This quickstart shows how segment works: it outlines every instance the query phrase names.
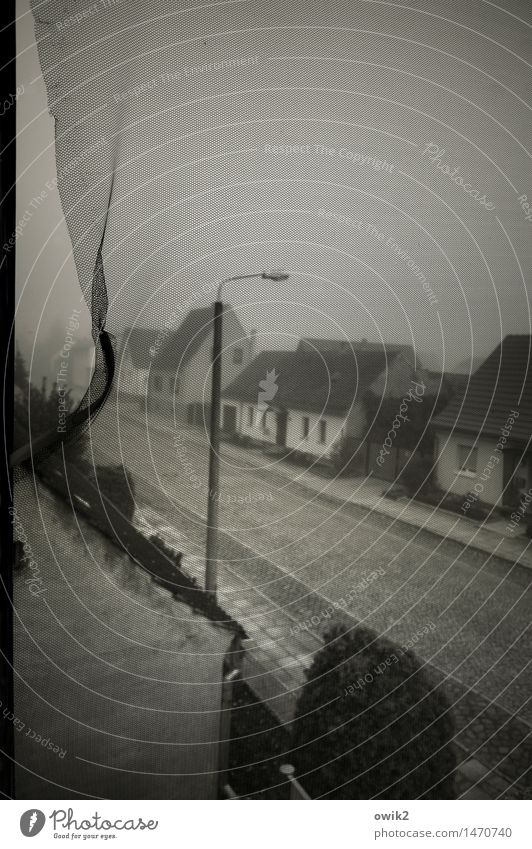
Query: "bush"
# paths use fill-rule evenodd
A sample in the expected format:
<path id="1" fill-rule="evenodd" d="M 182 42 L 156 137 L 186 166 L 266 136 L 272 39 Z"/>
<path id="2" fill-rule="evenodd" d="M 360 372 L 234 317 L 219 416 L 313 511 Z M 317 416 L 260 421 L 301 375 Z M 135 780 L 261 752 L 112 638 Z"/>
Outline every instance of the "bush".
<path id="1" fill-rule="evenodd" d="M 432 456 L 413 455 L 400 473 L 400 482 L 405 485 L 409 495 L 422 494 L 432 488 L 432 478 L 434 467 L 434 462 Z"/>
<path id="2" fill-rule="evenodd" d="M 365 473 L 366 457 L 366 448 L 359 438 L 351 436 L 344 436 L 339 439 L 333 447 L 331 454 L 331 460 L 336 473 L 342 475 L 362 475 Z"/>
<path id="3" fill-rule="evenodd" d="M 256 696 L 244 681 L 238 680 L 233 684 L 233 701 L 231 717 L 230 770 L 229 782 L 235 792 L 242 797 L 250 796 L 255 799 L 286 799 L 286 785 L 282 784 L 279 769 L 282 764 L 291 759 L 289 734 L 284 726 L 280 725 L 265 703 Z"/>
<path id="4" fill-rule="evenodd" d="M 316 655 L 298 702 L 294 724 L 293 761 L 298 779 L 313 798 L 352 799 L 384 798 L 397 799 L 453 799 L 455 758 L 452 742 L 454 727 L 447 700 L 441 690 L 433 687 L 429 677 L 413 653 L 402 649 L 368 629 L 357 626 L 348 631 L 345 626 L 335 625 L 325 634 L 326 644 Z"/>

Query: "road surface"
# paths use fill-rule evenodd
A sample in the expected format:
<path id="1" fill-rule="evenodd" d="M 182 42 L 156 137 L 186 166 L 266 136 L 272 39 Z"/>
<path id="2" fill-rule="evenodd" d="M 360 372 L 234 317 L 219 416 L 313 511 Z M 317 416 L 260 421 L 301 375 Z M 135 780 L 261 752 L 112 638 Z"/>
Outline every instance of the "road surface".
<path id="1" fill-rule="evenodd" d="M 231 568 L 251 582 L 262 596 L 278 600 L 284 590 L 283 575 L 289 574 L 326 601 L 349 601 L 346 612 L 403 645 L 409 645 L 426 661 L 528 722 L 532 722 L 532 708 L 529 701 L 532 682 L 527 663 L 530 652 L 530 572 L 402 524 L 376 512 L 351 504 L 345 506 L 308 490 L 279 469 L 279 462 L 255 452 L 223 443 L 221 451 L 220 526 L 225 535 L 237 542 Z M 166 533 L 184 553 L 192 572 L 203 573 L 207 484 L 207 441 L 203 431 L 150 418 L 149 427 L 139 411 L 121 406 L 118 426 L 109 429 L 102 459 L 129 467 L 135 478 L 138 517 Z M 327 620 L 320 616 L 318 631 L 327 626 Z M 315 601 L 308 614 L 316 613 Z M 292 466 L 294 479 L 299 468 Z"/>

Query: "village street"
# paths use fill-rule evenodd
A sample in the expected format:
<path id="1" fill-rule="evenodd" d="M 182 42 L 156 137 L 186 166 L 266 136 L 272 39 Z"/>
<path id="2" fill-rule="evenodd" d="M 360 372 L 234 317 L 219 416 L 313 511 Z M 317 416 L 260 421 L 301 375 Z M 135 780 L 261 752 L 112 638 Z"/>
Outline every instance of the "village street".
<path id="1" fill-rule="evenodd" d="M 292 621 L 297 623 L 302 610 L 320 622 L 310 628 L 319 633 L 329 622 L 321 613 L 330 601 L 340 602 L 345 613 L 404 645 L 416 640 L 413 649 L 426 661 L 528 723 L 532 722 L 529 698 L 532 683 L 525 662 L 529 646 L 528 622 L 530 571 L 462 547 L 353 504 L 343 505 L 311 492 L 279 470 L 277 462 L 257 452 L 222 443 L 220 522 L 223 538 L 235 541 L 233 560 L 228 564 L 235 574 L 242 574 L 263 598 L 271 599 L 273 612 L 278 605 L 289 610 Z M 125 465 L 134 475 L 137 503 L 137 521 L 157 530 L 183 552 L 185 567 L 200 579 L 203 573 L 207 490 L 207 440 L 201 428 L 174 428 L 169 420 L 150 419 L 149 428 L 138 409 L 120 405 L 119 428 L 110 428 L 104 460 Z M 221 572 L 219 593 L 222 603 L 241 591 L 237 582 L 225 588 Z M 291 597 L 284 575 L 289 575 L 301 590 L 299 599 Z M 299 467 L 289 466 L 292 477 L 296 479 Z M 414 638 L 417 631 L 426 631 L 421 638 Z M 312 591 L 305 599 L 305 587 Z"/>

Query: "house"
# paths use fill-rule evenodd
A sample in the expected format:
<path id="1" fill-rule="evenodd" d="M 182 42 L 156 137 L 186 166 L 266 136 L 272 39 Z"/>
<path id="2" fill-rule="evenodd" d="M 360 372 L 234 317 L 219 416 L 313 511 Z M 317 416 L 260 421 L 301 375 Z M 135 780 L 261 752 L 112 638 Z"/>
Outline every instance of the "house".
<path id="1" fill-rule="evenodd" d="M 474 497 L 491 505 L 515 506 L 532 485 L 532 453 L 530 449 L 532 430 L 532 371 L 529 366 L 532 347 L 532 337 L 525 335 L 508 335 L 493 351 L 470 378 L 465 392 L 456 394 L 449 404 L 432 420 L 436 436 L 436 474 L 438 485 L 446 491 L 469 497 L 469 502 Z"/>
<path id="2" fill-rule="evenodd" d="M 189 424 L 201 426 L 208 422 L 210 406 L 212 350 L 213 344 L 213 307 L 209 307 L 191 310 L 178 328 L 167 335 L 153 357 L 148 386 L 150 408 L 184 420 Z M 248 336 L 232 307 L 226 304 L 223 315 L 222 356 L 222 388 L 232 382 L 249 363 L 253 355 L 254 335 Z"/>
<path id="3" fill-rule="evenodd" d="M 157 335 L 157 331 L 151 328 L 139 327 L 126 328 L 121 337 L 117 347 L 115 373 L 115 380 L 117 392 L 123 397 L 127 396 L 138 400 L 142 403 L 147 396 L 148 380 Z"/>
<path id="4" fill-rule="evenodd" d="M 228 433 L 234 432 L 257 442 L 281 446 L 318 457 L 328 457 L 336 444 L 345 435 L 363 440 L 367 431 L 366 392 L 372 392 L 378 397 L 399 398 L 407 391 L 415 375 L 413 357 L 407 349 L 390 354 L 383 350 L 315 351 L 304 343 L 295 351 L 265 351 L 260 353 L 224 391 L 222 407 L 222 429 Z"/>

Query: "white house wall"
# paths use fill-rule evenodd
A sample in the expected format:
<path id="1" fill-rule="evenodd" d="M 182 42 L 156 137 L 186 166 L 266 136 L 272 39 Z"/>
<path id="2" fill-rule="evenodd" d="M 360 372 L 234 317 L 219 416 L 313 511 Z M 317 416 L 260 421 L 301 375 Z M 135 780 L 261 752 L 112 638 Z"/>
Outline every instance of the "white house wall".
<path id="1" fill-rule="evenodd" d="M 327 422 L 326 443 L 319 442 L 319 415 L 291 409 L 288 416 L 286 438 L 286 447 L 317 456 L 327 456 L 346 426 L 346 420 L 336 416 L 323 416 L 322 420 Z M 259 410 L 258 406 L 224 397 L 222 406 L 234 406 L 237 411 L 236 424 L 238 433 L 259 442 L 275 444 L 277 423 L 275 413 L 270 410 L 266 412 L 266 433 L 263 428 L 264 412 Z M 306 415 L 309 419 L 309 434 L 307 438 L 303 439 L 303 419 Z M 253 408 L 253 424 L 249 423 L 249 408 Z"/>
<path id="2" fill-rule="evenodd" d="M 476 483 L 481 483 L 484 487 L 478 499 L 493 505 L 497 503 L 502 493 L 503 481 L 504 451 L 497 454 L 495 450 L 497 441 L 493 439 L 478 439 L 476 443 L 478 449 L 476 474 L 460 473 L 458 469 L 458 445 L 474 446 L 474 437 L 461 434 L 451 434 L 440 430 L 437 434 L 437 452 L 441 454 L 436 465 L 436 474 L 438 484 L 444 491 L 466 496 L 469 492 L 473 491 Z M 487 467 L 493 454 L 499 457 L 499 463 L 495 462 L 492 470 Z M 481 476 L 487 478 L 482 481 Z"/>
<path id="3" fill-rule="evenodd" d="M 328 456 L 337 441 L 341 437 L 346 425 L 345 418 L 328 415 L 321 416 L 316 413 L 309 413 L 304 411 L 290 410 L 288 418 L 286 443 L 288 447 L 317 456 Z M 319 421 L 326 421 L 326 438 L 325 443 L 319 441 Z M 309 417 L 309 434 L 307 438 L 303 438 L 303 417 Z"/>
<path id="4" fill-rule="evenodd" d="M 152 370 L 151 398 L 157 408 L 164 409 L 170 405 L 173 409 L 174 403 L 176 411 L 184 416 L 189 404 L 210 405 L 212 374 L 211 370 L 213 339 L 213 335 L 211 331 L 205 338 L 193 356 L 177 372 Z M 222 354 L 222 389 L 229 385 L 249 363 L 250 341 L 247 337 L 241 338 L 242 332 L 238 323 L 232 321 L 230 314 L 224 317 L 223 345 L 229 349 Z M 233 363 L 234 349 L 240 347 L 243 351 L 242 363 L 238 364 Z M 155 390 L 154 381 L 156 375 L 160 376 L 162 385 L 161 391 Z M 175 382 L 178 377 L 178 391 L 175 395 Z"/>
<path id="5" fill-rule="evenodd" d="M 264 421 L 264 411 L 259 411 L 257 405 L 247 404 L 237 400 L 233 400 L 225 397 L 222 401 L 222 408 L 225 406 L 234 406 L 237 410 L 237 432 L 259 442 L 264 442 L 275 444 L 276 438 L 276 419 L 273 411 L 266 411 L 266 417 Z M 249 425 L 249 407 L 253 407 L 253 424 Z M 263 428 L 264 423 L 266 426 L 266 432 Z"/>

